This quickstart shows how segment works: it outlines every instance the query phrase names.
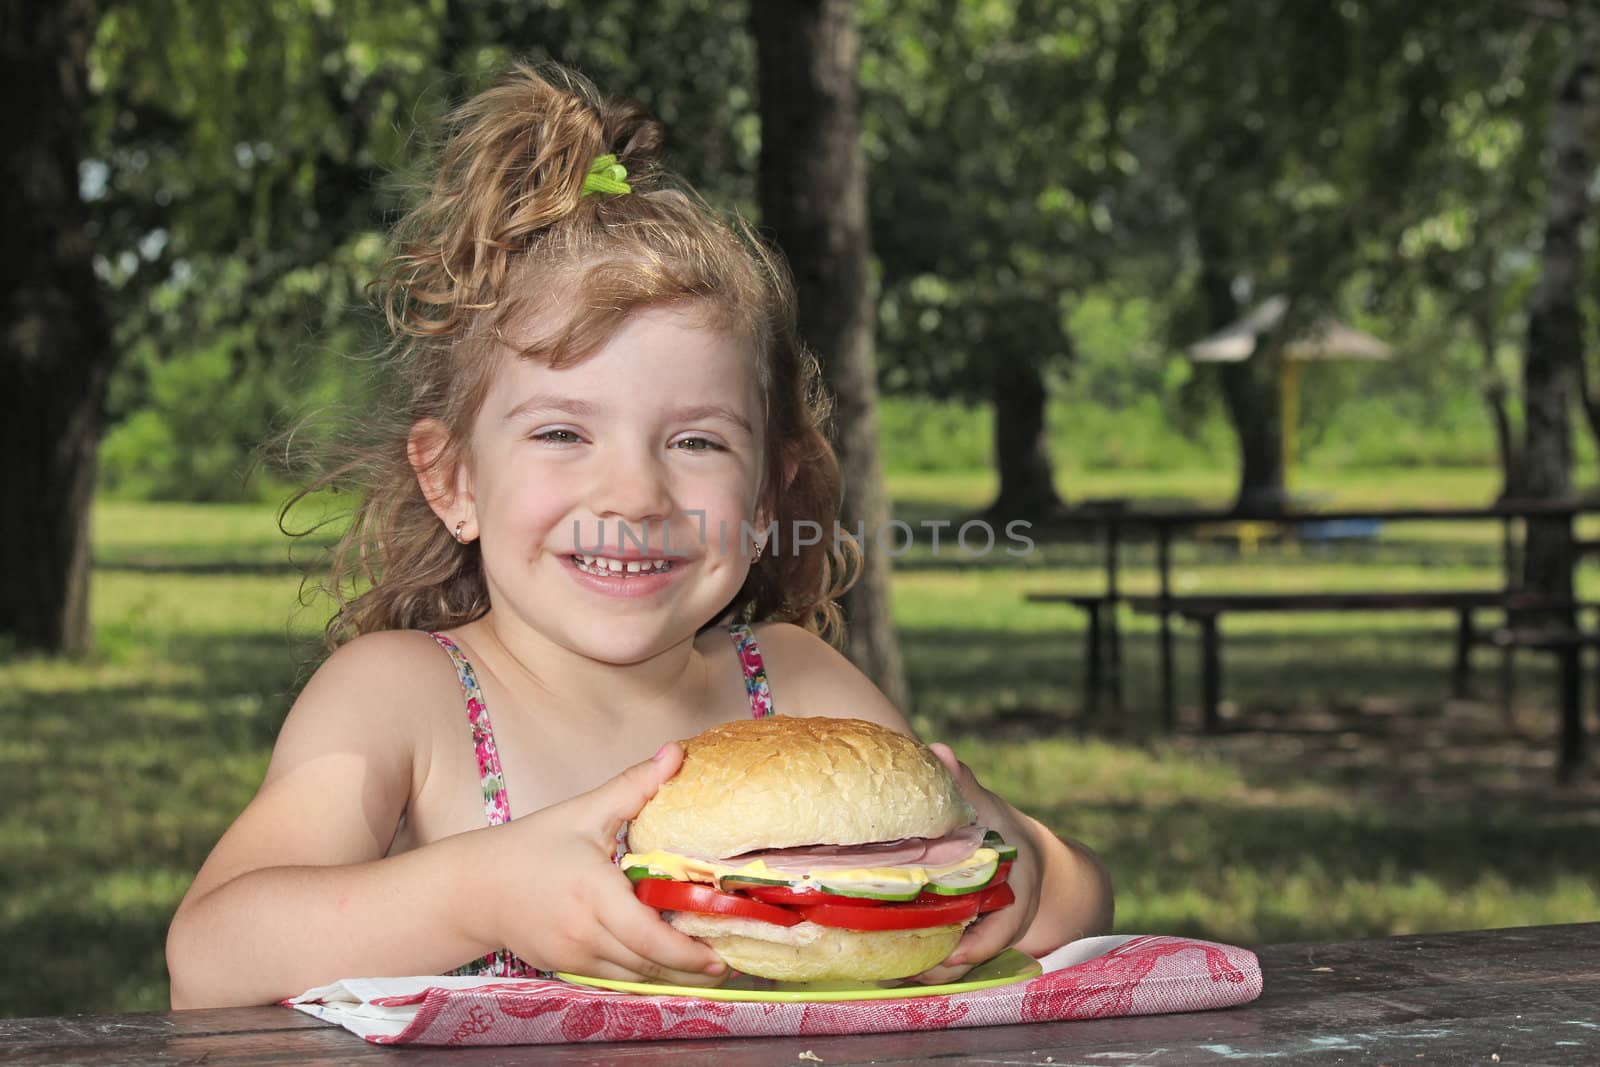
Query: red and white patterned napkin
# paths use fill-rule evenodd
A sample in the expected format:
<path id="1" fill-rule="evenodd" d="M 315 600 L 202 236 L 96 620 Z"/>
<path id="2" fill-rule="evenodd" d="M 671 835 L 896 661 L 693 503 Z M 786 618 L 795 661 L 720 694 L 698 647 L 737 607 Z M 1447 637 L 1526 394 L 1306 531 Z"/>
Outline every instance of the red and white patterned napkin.
<path id="1" fill-rule="evenodd" d="M 424 977 L 346 980 L 310 991 L 283 1003 L 346 1028 L 375 1044 L 495 1045 L 692 1038 L 842 1034 L 950 1028 L 1204 1010 L 1241 1005 L 1261 995 L 1262 980 L 1256 955 L 1246 949 L 1199 940 L 1164 936 L 1110 936 L 1081 939 L 1043 958 L 1044 974 L 1024 982 L 952 994 L 873 1000 L 785 1003 L 716 1001 L 693 997 L 616 992 L 549 980 Z"/>

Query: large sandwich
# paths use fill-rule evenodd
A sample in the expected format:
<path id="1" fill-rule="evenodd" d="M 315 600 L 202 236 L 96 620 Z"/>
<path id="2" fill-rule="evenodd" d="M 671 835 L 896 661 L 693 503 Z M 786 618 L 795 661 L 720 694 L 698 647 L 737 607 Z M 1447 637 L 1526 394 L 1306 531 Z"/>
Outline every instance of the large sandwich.
<path id="1" fill-rule="evenodd" d="M 710 945 L 735 971 L 788 981 L 879 980 L 913 976 L 944 961 L 976 916 L 1013 902 L 1005 879 L 1016 850 L 980 825 L 942 762 L 917 740 L 859 719 L 774 717 L 725 723 L 684 742 L 684 765 L 631 822 L 623 865 L 641 901 L 662 911 L 675 928 Z"/>

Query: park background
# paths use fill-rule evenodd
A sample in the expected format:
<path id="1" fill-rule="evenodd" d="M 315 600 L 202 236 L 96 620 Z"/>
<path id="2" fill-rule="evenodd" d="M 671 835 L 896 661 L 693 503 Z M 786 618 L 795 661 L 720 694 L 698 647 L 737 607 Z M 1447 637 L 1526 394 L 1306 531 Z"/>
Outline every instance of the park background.
<path id="1" fill-rule="evenodd" d="M 1550 664 L 1528 659 L 1509 718 L 1485 692 L 1449 700 L 1447 617 L 1297 616 L 1231 626 L 1224 731 L 1200 736 L 1189 686 L 1176 732 L 1160 729 L 1150 623 L 1128 618 L 1126 711 L 1085 719 L 1077 613 L 1023 600 L 1027 592 L 1099 589 L 1098 547 L 1051 522 L 1089 501 L 1226 506 L 1255 492 L 1328 506 L 1481 506 L 1508 495 L 1559 499 L 1596 483 L 1593 310 L 1597 18 L 1586 6 L 1545 0 L 1424 5 L 1376 0 L 963 0 L 558 2 L 307 0 L 54 0 L 5 6 L 6 69 L 35 106 L 11 109 L 5 234 L 11 322 L 0 357 L 11 475 L 0 489 L 9 555 L 0 589 L 0 1014 L 162 1009 L 165 925 L 206 852 L 257 785 L 279 722 L 318 658 L 327 608 L 313 587 L 329 529 L 290 541 L 277 514 L 342 412 L 375 398 L 380 319 L 363 295 L 440 113 L 515 57 L 561 59 L 666 121 L 668 165 L 782 241 L 802 280 L 802 325 L 838 386 L 857 505 L 913 524 L 984 516 L 1035 521 L 1037 550 L 1024 559 L 913 549 L 857 603 L 868 645 L 852 650 L 930 738 L 948 738 L 990 786 L 1103 854 L 1118 884 L 1118 929 L 1256 943 L 1600 918 L 1600 794 L 1591 772 L 1555 783 Z M 1354 544 L 1243 546 L 1225 536 L 1180 545 L 1181 588 L 1322 589 L 1491 584 L 1498 574 L 1496 528 L 1391 525 Z M 1387 342 L 1389 360 L 1308 366 L 1285 464 L 1274 346 L 1332 316 Z M 1276 295 L 1293 300 L 1276 340 L 1234 368 L 1196 364 L 1185 349 Z M 842 270 L 800 239 L 810 221 L 851 245 Z M 1149 546 L 1130 546 L 1126 582 L 1152 591 Z M 848 194 L 806 201 L 804 182 Z"/>

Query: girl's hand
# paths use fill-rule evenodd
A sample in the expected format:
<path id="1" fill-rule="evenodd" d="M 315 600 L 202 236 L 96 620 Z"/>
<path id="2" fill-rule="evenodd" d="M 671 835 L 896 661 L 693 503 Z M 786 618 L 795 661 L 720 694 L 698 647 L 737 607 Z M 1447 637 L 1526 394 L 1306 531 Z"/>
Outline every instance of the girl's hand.
<path id="1" fill-rule="evenodd" d="M 630 882 L 613 861 L 617 833 L 682 765 L 682 746 L 669 742 L 653 759 L 636 765 L 589 792 L 486 831 L 493 866 L 482 871 L 485 881 L 497 891 L 485 896 L 494 903 L 490 929 L 494 945 L 504 945 L 536 968 L 625 981 L 652 979 L 683 985 L 716 985 L 727 968 L 709 947 L 674 930 L 653 910 L 635 899 Z M 463 901 L 465 909 L 480 906 L 482 901 Z"/>
<path id="2" fill-rule="evenodd" d="M 979 824 L 999 832 L 1007 842 L 1017 847 L 1018 854 L 1007 879 L 1015 895 L 1015 903 L 984 915 L 968 927 L 952 954 L 940 965 L 918 976 L 918 980 L 930 984 L 940 984 L 957 980 L 970 968 L 989 959 L 1021 940 L 1031 925 L 1038 910 L 1043 873 L 1032 845 L 1033 837 L 1012 815 L 1012 809 L 980 784 L 966 765 L 958 760 L 951 749 L 942 742 L 928 746 L 951 772 L 964 796 L 977 810 Z"/>

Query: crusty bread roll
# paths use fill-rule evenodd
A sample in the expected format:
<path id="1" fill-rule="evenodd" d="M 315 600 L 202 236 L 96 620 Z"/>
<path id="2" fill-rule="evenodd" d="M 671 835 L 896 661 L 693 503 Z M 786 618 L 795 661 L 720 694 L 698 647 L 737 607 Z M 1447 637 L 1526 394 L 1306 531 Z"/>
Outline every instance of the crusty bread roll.
<path id="1" fill-rule="evenodd" d="M 915 739 L 863 720 L 776 716 L 722 724 L 684 742 L 686 753 L 682 768 L 637 815 L 629 829 L 629 846 L 634 853 L 656 850 L 720 859 L 758 850 L 821 844 L 855 845 L 914 837 L 938 838 L 973 821 L 975 814 L 938 758 Z"/>
<path id="2" fill-rule="evenodd" d="M 920 929 L 873 931 L 852 931 L 805 922 L 788 928 L 734 918 L 678 912 L 672 913 L 671 924 L 685 934 L 705 941 L 731 968 L 747 974 L 784 981 L 876 981 L 902 978 L 927 971 L 947 958 L 959 941 L 966 923 Z"/>

